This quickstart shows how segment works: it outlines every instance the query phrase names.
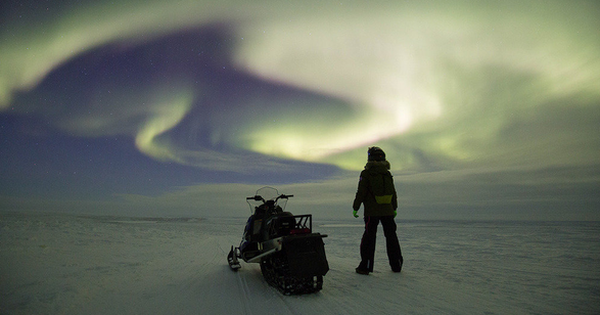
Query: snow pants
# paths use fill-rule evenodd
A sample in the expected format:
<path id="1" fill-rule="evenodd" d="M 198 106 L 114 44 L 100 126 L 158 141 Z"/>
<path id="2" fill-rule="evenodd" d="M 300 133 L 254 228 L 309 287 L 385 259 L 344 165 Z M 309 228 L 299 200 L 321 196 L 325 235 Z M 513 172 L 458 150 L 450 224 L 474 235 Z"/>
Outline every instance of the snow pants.
<path id="1" fill-rule="evenodd" d="M 401 250 L 398 238 L 396 233 L 397 227 L 393 216 L 364 216 L 365 226 L 365 230 L 361 240 L 360 249 L 361 261 L 358 268 L 364 270 L 373 271 L 373 266 L 375 250 L 377 229 L 379 222 L 381 222 L 386 240 L 386 249 L 390 266 L 395 271 L 400 271 L 403 261 Z"/>

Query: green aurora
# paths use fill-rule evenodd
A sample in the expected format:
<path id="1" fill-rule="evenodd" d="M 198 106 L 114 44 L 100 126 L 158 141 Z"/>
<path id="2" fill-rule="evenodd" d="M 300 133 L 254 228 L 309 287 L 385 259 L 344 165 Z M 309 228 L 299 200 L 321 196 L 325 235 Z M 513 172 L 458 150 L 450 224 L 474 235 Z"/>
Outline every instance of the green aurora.
<path id="1" fill-rule="evenodd" d="M 600 198 L 600 5 L 595 1 L 416 1 L 326 1 L 283 2 L 279 1 L 152 1 L 112 1 L 10 2 L 0 17 L 0 118 L 38 119 L 19 130 L 44 142 L 56 134 L 73 139 L 98 139 L 113 137 L 129 139 L 139 153 L 163 165 L 179 165 L 200 173 L 197 181 L 176 183 L 154 194 L 126 190 L 107 193 L 111 198 L 97 202 L 81 196 L 38 198 L 35 189 L 18 195 L 13 188 L 0 190 L 5 209 L 73 208 L 73 199 L 82 200 L 90 211 L 125 211 L 132 208 L 139 213 L 177 211 L 205 215 L 211 212 L 190 201 L 221 194 L 251 194 L 259 183 L 271 184 L 270 173 L 289 174 L 287 181 L 278 181 L 291 193 L 297 190 L 314 197 L 299 204 L 318 208 L 335 218 L 349 209 L 359 170 L 364 166 L 367 146 L 381 145 L 391 162 L 407 218 L 491 218 L 599 220 Z M 5 146 L 2 184 L 27 186 L 26 169 L 11 169 L 11 146 Z M 213 181 L 200 175 L 206 170 L 228 174 L 227 180 Z M 233 209 L 223 210 L 222 215 L 242 214 Z M 30 127 L 43 120 L 44 128 Z M 294 176 L 299 173 L 310 174 L 298 180 Z M 14 183 L 9 177 L 23 177 Z"/>

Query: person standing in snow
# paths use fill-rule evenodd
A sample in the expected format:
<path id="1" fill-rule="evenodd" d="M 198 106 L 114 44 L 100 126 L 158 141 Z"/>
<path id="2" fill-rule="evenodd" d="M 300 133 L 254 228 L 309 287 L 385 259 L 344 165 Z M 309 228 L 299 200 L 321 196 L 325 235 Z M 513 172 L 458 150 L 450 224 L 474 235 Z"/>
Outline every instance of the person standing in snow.
<path id="1" fill-rule="evenodd" d="M 376 234 L 379 222 L 382 224 L 386 241 L 386 248 L 390 266 L 394 272 L 400 272 L 403 264 L 403 259 L 398 238 L 396 232 L 397 226 L 395 222 L 395 217 L 397 213 L 397 196 L 392 176 L 389 171 L 390 167 L 390 163 L 386 160 L 384 151 L 378 147 L 370 147 L 368 150 L 368 161 L 363 171 L 361 172 L 357 191 L 353 204 L 353 216 L 358 219 L 358 212 L 362 203 L 364 206 L 364 215 L 365 229 L 360 246 L 360 251 L 361 261 L 359 265 L 356 269 L 356 273 L 367 275 L 373 271 L 373 266 L 376 241 Z"/>

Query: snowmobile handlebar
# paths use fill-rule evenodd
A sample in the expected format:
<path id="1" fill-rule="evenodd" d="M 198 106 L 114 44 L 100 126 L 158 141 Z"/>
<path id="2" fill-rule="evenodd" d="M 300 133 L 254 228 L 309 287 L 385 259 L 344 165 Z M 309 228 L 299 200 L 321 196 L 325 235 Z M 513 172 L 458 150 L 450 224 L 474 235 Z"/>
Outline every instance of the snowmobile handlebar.
<path id="1" fill-rule="evenodd" d="M 266 201 L 263 197 L 259 195 L 254 195 L 256 196 L 247 197 L 246 200 L 250 200 L 261 201 L 266 202 Z M 280 199 L 287 199 L 291 197 L 294 197 L 294 195 L 289 195 L 281 194 L 275 198 L 275 202 L 279 200 Z"/>

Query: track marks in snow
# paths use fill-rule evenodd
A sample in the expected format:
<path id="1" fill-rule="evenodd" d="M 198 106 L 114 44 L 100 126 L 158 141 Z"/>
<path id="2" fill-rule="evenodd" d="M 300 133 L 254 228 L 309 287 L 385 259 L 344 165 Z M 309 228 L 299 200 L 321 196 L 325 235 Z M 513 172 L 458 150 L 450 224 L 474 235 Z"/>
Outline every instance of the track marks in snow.
<path id="1" fill-rule="evenodd" d="M 248 285 L 246 277 L 239 274 L 239 272 L 234 272 L 236 277 L 238 281 L 238 289 L 239 287 L 238 293 L 239 299 L 243 308 L 242 314 L 251 315 L 253 314 L 250 304 L 251 294 L 252 294 Z M 229 271 L 232 272 L 234 271 Z"/>

